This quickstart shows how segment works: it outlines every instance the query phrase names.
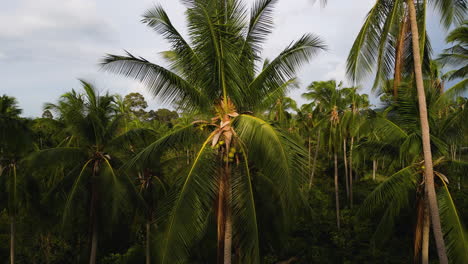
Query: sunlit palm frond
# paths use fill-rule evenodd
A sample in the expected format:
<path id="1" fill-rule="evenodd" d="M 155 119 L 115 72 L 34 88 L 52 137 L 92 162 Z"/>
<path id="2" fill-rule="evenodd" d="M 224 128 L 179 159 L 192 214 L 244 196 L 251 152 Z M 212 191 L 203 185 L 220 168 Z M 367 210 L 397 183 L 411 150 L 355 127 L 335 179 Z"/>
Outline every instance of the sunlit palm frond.
<path id="1" fill-rule="evenodd" d="M 373 71 L 378 56 L 376 53 L 379 49 L 379 45 L 381 36 L 382 26 L 387 16 L 387 6 L 390 1 L 377 1 L 369 12 L 363 25 L 349 53 L 347 61 L 347 74 L 352 82 L 358 82 Z"/>

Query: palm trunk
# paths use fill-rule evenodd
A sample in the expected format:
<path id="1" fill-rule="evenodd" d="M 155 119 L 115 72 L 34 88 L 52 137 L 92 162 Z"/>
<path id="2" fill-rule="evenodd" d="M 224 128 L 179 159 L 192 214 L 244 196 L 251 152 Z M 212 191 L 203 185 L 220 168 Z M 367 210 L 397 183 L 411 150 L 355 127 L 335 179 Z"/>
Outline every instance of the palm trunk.
<path id="1" fill-rule="evenodd" d="M 98 193 L 96 183 L 96 179 L 98 167 L 98 162 L 96 161 L 94 165 L 92 178 L 91 181 L 91 205 L 90 209 L 91 231 L 91 245 L 89 263 L 92 264 L 96 264 L 97 249 L 98 243 L 98 215 L 97 217 L 98 209 L 97 210 L 98 202 Z"/>
<path id="2" fill-rule="evenodd" d="M 404 49 L 405 39 L 407 32 L 407 20 L 408 19 L 404 18 L 403 23 L 399 32 L 395 54 L 395 67 L 394 72 L 393 93 L 394 98 L 395 100 L 398 96 L 398 89 L 401 82 L 401 72 L 403 64 L 403 53 Z"/>
<path id="3" fill-rule="evenodd" d="M 150 239 L 151 229 L 151 219 L 148 219 L 146 223 L 146 241 L 145 250 L 146 264 L 150 264 L 151 262 L 151 256 L 150 243 L 151 237 Z"/>
<path id="4" fill-rule="evenodd" d="M 349 181 L 350 187 L 350 208 L 353 208 L 353 175 L 352 156 L 354 141 L 354 137 L 351 137 L 350 149 L 349 160 L 349 177 L 350 183 Z"/>
<path id="5" fill-rule="evenodd" d="M 10 217 L 10 264 L 14 264 L 15 262 L 15 244 L 16 230 L 15 217 L 14 215 Z"/>
<path id="6" fill-rule="evenodd" d="M 151 226 L 153 219 L 153 213 L 154 207 L 152 197 L 153 190 L 151 182 L 150 183 L 147 187 L 150 199 L 149 202 L 149 207 L 147 212 L 146 229 L 146 241 L 145 250 L 146 264 L 150 264 L 151 262 Z M 151 178 L 151 173 L 147 176 Z"/>
<path id="7" fill-rule="evenodd" d="M 312 168 L 312 170 L 309 182 L 309 190 L 312 186 L 315 172 L 316 167 L 316 163 L 318 155 L 319 148 L 320 144 L 320 129 L 318 132 L 317 138 L 317 142 L 315 150 L 313 163 Z"/>
<path id="8" fill-rule="evenodd" d="M 226 186 L 226 201 L 225 205 L 226 219 L 225 227 L 224 248 L 224 264 L 231 264 L 232 258 L 232 214 L 231 205 L 232 196 L 230 168 L 228 162 L 225 167 Z"/>
<path id="9" fill-rule="evenodd" d="M 349 199 L 349 185 L 348 172 L 347 155 L 347 149 L 346 144 L 347 146 L 347 142 L 346 138 L 344 138 L 343 143 L 343 156 L 344 160 L 345 174 L 345 179 L 346 191 L 347 199 Z"/>
<path id="10" fill-rule="evenodd" d="M 442 231 L 434 183 L 434 177 L 430 139 L 430 134 L 424 86 L 422 72 L 421 57 L 419 43 L 419 37 L 415 6 L 413 0 L 408 0 L 409 15 L 411 24 L 414 67 L 418 97 L 421 128 L 425 170 L 426 180 L 425 186 L 427 193 L 433 231 L 437 249 L 439 260 L 441 264 L 448 264 L 448 260 L 444 241 Z"/>
<path id="11" fill-rule="evenodd" d="M 422 236 L 421 263 L 424 264 L 429 264 L 429 241 L 430 223 L 429 210 L 428 206 L 427 197 L 425 197 L 424 205 L 423 232 Z"/>
<path id="12" fill-rule="evenodd" d="M 97 231 L 98 233 L 97 220 L 94 224 L 93 222 L 92 238 L 91 247 L 90 260 L 90 264 L 96 264 L 97 248 L 98 240 L 98 236 Z M 93 221 L 94 223 L 94 220 Z"/>
<path id="13" fill-rule="evenodd" d="M 221 172 L 219 183 L 218 201 L 217 210 L 217 264 L 223 264 L 224 260 L 224 253 L 225 233 L 225 205 L 224 207 L 225 199 L 225 176 L 223 172 Z"/>
<path id="14" fill-rule="evenodd" d="M 377 163 L 377 162 L 374 158 L 372 162 L 373 162 L 373 163 L 372 179 L 375 181 L 376 177 Z"/>
<path id="15" fill-rule="evenodd" d="M 334 156 L 334 176 L 335 192 L 335 196 L 336 212 L 336 216 L 338 230 L 340 227 L 340 213 L 339 196 L 338 177 L 338 166 L 337 155 L 335 151 Z"/>

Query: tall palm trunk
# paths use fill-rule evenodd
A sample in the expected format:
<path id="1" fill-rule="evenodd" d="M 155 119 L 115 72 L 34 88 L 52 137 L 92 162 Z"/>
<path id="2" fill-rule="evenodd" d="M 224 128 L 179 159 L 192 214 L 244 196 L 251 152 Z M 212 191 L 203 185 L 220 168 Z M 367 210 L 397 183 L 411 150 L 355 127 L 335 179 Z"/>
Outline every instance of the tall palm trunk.
<path id="1" fill-rule="evenodd" d="M 421 252 L 421 263 L 424 264 L 429 264 L 429 243 L 430 223 L 429 210 L 427 198 L 427 194 L 424 200 L 424 211 L 423 226 Z"/>
<path id="2" fill-rule="evenodd" d="M 439 260 L 441 264 L 448 264 L 448 260 L 442 232 L 440 219 L 434 183 L 434 177 L 430 139 L 430 133 L 428 119 L 425 93 L 423 81 L 421 56 L 419 44 L 419 37 L 415 6 L 413 0 L 408 0 L 409 16 L 411 25 L 414 67 L 418 97 L 423 149 L 426 180 L 425 186 L 427 193 L 433 231 L 437 249 Z"/>
<path id="3" fill-rule="evenodd" d="M 346 138 L 344 138 L 343 143 L 343 155 L 345 171 L 345 179 L 346 191 L 347 199 L 349 199 L 349 185 L 348 172 L 347 155 L 347 149 L 346 144 L 347 146 L 347 142 Z"/>
<path id="4" fill-rule="evenodd" d="M 231 178 L 231 174 L 230 167 L 228 162 L 226 162 L 225 169 L 225 177 L 226 182 L 225 186 L 226 194 L 225 198 L 226 198 L 225 206 L 226 218 L 225 228 L 224 247 L 224 264 L 231 264 L 232 258 L 232 211 L 231 207 L 232 203 L 232 195 Z"/>
<path id="5" fill-rule="evenodd" d="M 231 204 L 232 194 L 230 180 L 230 171 L 231 169 L 227 161 L 221 170 L 219 186 L 218 203 L 218 208 L 217 225 L 218 233 L 217 264 L 230 264 L 232 257 L 232 215 Z"/>
<path id="6" fill-rule="evenodd" d="M 146 228 L 146 241 L 145 250 L 146 264 L 150 264 L 151 262 L 151 226 L 153 218 L 153 210 L 152 189 L 153 189 L 151 184 L 147 186 L 149 194 L 150 200 L 148 211 L 147 213 Z"/>
<path id="7" fill-rule="evenodd" d="M 151 225 L 151 219 L 148 219 L 146 223 L 146 241 L 145 250 L 146 264 L 150 264 L 151 262 L 151 258 L 150 251 L 151 253 L 150 247 L 150 243 Z"/>
<path id="8" fill-rule="evenodd" d="M 336 216 L 338 230 L 340 227 L 340 212 L 339 197 L 338 178 L 338 159 L 336 151 L 335 150 L 334 157 L 334 175 L 335 193 L 335 198 L 336 212 Z"/>
<path id="9" fill-rule="evenodd" d="M 15 218 L 14 213 L 10 218 L 10 264 L 14 264 L 15 262 L 15 245 L 16 229 Z"/>
<path id="10" fill-rule="evenodd" d="M 90 264 L 96 264 L 97 249 L 98 239 L 98 230 L 97 219 L 93 219 L 92 237 L 91 246 L 90 260 Z"/>
<path id="11" fill-rule="evenodd" d="M 225 210 L 225 175 L 221 170 L 220 174 L 219 185 L 218 197 L 217 214 L 217 264 L 223 264 L 224 260 L 224 254 L 225 232 L 226 223 Z"/>
<path id="12" fill-rule="evenodd" d="M 315 149 L 314 157 L 313 161 L 312 170 L 310 177 L 309 184 L 309 190 L 312 186 L 314 177 L 316 166 L 316 162 L 317 160 L 320 143 L 320 129 L 318 132 L 317 139 L 317 143 Z"/>
<path id="13" fill-rule="evenodd" d="M 311 165 L 312 165 L 311 161 L 312 157 L 310 156 L 312 156 L 311 151 L 311 138 L 309 134 L 308 139 L 308 170 L 310 174 L 311 172 L 311 168 L 312 170 Z"/>
<path id="14" fill-rule="evenodd" d="M 97 249 L 98 243 L 98 218 L 97 214 L 98 212 L 97 208 L 98 204 L 98 193 L 96 183 L 96 179 L 98 167 L 98 161 L 96 161 L 94 165 L 92 178 L 91 181 L 91 205 L 90 209 L 91 229 L 91 244 L 90 255 L 89 264 L 96 264 Z"/>

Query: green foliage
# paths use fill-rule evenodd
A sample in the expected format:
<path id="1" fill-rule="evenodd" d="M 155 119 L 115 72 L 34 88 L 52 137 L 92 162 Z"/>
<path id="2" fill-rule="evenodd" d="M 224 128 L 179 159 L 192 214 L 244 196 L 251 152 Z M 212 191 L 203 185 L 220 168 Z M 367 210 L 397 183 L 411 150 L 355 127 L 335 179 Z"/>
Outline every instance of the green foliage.
<path id="1" fill-rule="evenodd" d="M 42 118 L 24 119 L 15 98 L 6 95 L 0 96 L 0 264 L 9 258 L 9 239 L 15 238 L 16 263 L 72 264 L 86 263 L 90 258 L 90 247 L 93 235 L 98 236 L 96 263 L 143 264 L 148 254 L 152 263 L 216 264 L 219 227 L 229 225 L 218 220 L 221 214 L 232 219 L 232 263 L 292 264 L 325 263 L 409 263 L 418 257 L 420 213 L 426 199 L 421 134 L 412 65 L 411 35 L 407 28 L 406 1 L 378 0 L 370 11 L 348 57 L 347 72 L 354 85 L 368 74 L 375 73 L 374 86 L 382 94 L 380 108 L 371 108 L 368 95 L 334 80 L 311 82 L 303 96 L 307 103 L 299 107 L 287 92 L 299 86 L 296 73 L 319 52 L 325 50 L 325 44 L 315 35 L 305 34 L 285 47 L 274 59 L 261 58 L 263 44 L 272 32 L 273 12 L 277 0 L 257 0 L 249 10 L 242 0 L 186 0 L 187 39 L 174 26 L 165 10 L 158 4 L 144 13 L 142 22 L 169 42 L 171 50 L 162 52 L 167 67 L 133 55 L 107 55 L 102 62 L 103 70 L 138 80 L 155 96 L 171 106 L 148 111 L 148 103 L 140 93 L 131 93 L 124 96 L 101 93 L 90 83 L 81 80 L 82 89 L 64 93 L 56 103 L 46 103 Z M 466 21 L 466 1 L 434 0 L 432 5 L 441 13 L 444 26 L 459 23 L 446 39 L 454 45 L 438 57 L 443 65 L 431 60 L 431 47 L 426 35 L 426 1 L 418 1 L 417 11 L 424 66 L 424 83 L 428 108 L 438 204 L 447 251 L 451 263 L 468 263 L 468 236 L 464 224 L 468 222 L 468 151 L 468 100 L 463 96 L 466 89 Z M 437 260 L 431 236 L 429 249 L 431 261 Z M 445 90 L 444 80 L 460 79 L 458 83 Z M 456 66 L 455 70 L 442 75 L 442 66 Z M 401 80 L 395 86 L 396 70 L 401 70 Z M 397 53 L 399 39 L 404 49 Z M 397 67 L 398 58 L 404 64 Z"/>

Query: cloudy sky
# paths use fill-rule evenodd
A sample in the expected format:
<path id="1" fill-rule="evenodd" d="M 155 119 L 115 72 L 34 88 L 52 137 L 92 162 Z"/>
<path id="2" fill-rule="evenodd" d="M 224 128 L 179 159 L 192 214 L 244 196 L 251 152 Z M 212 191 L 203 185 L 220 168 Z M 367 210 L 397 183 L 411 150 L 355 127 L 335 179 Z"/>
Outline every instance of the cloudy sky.
<path id="1" fill-rule="evenodd" d="M 140 22 L 141 16 L 147 9 L 158 3 L 165 7 L 175 25 L 183 32 L 185 27 L 184 6 L 177 0 L 17 0 L 3 2 L 0 11 L 0 94 L 6 94 L 17 98 L 27 117 L 41 116 L 44 102 L 54 102 L 61 94 L 79 86 L 78 79 L 84 79 L 95 84 L 100 90 L 123 94 L 136 91 L 146 96 L 151 108 L 163 107 L 147 93 L 141 85 L 129 80 L 99 72 L 98 62 L 107 53 L 121 54 L 124 49 L 155 62 L 160 62 L 159 52 L 167 50 L 168 46 L 164 40 Z M 293 40 L 308 32 L 317 33 L 327 44 L 330 50 L 321 54 L 301 70 L 299 77 L 302 88 L 312 81 L 332 79 L 344 80 L 345 61 L 351 45 L 361 26 L 366 14 L 375 0 L 331 0 L 324 9 L 310 0 L 281 0 L 275 10 L 275 30 L 264 47 L 263 57 L 272 58 Z M 439 25 L 437 15 L 431 14 L 428 28 L 434 50 L 438 53 L 444 46 L 444 33 Z M 299 95 L 304 91 L 300 89 L 292 92 L 291 96 L 303 103 Z M 249 6 L 255 0 L 244 0 Z M 365 84 L 361 92 L 369 92 Z"/>

